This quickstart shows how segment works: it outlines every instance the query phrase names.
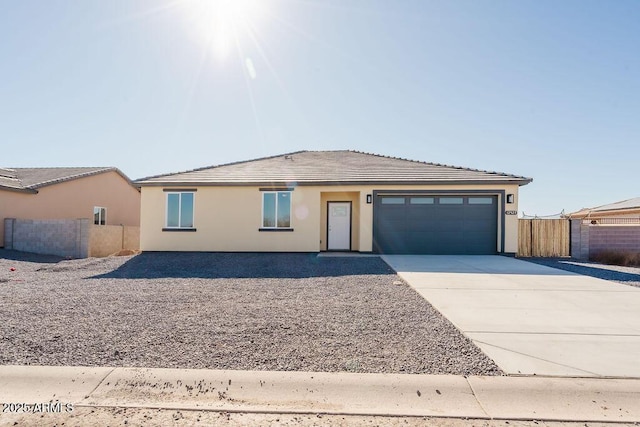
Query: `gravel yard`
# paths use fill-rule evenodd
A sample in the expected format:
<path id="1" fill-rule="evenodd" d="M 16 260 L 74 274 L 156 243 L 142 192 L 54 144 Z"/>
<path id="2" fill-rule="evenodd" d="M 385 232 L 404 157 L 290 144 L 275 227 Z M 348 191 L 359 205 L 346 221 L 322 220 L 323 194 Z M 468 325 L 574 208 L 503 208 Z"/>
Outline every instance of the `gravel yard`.
<path id="1" fill-rule="evenodd" d="M 481 375 L 501 375 L 499 368 L 392 271 L 383 261 L 376 257 L 318 257 L 314 254 L 148 253 L 135 256 L 67 260 L 0 250 L 0 364 L 173 367 L 186 368 L 376 372 Z"/>
<path id="2" fill-rule="evenodd" d="M 609 280 L 636 287 L 640 287 L 640 267 L 629 267 L 609 265 L 585 261 L 578 261 L 562 258 L 522 258 L 523 260 L 563 270 L 607 280 Z"/>

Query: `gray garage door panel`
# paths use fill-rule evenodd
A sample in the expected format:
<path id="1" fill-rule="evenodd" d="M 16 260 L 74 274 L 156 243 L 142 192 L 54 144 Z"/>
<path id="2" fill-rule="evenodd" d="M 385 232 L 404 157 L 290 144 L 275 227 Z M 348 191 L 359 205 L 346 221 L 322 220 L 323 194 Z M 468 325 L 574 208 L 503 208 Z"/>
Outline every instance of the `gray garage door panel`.
<path id="1" fill-rule="evenodd" d="M 458 196 L 458 201 L 462 197 L 463 204 L 443 204 L 447 201 L 457 201 L 450 198 L 441 203 L 441 197 L 435 196 L 422 197 L 421 199 L 430 199 L 419 204 L 416 202 L 417 196 L 379 196 L 374 202 L 374 251 L 379 253 L 404 254 L 495 254 L 497 250 L 497 225 L 498 205 L 496 196 Z M 393 204 L 382 203 L 383 197 L 392 197 Z M 404 199 L 404 204 L 397 203 L 399 199 Z"/>

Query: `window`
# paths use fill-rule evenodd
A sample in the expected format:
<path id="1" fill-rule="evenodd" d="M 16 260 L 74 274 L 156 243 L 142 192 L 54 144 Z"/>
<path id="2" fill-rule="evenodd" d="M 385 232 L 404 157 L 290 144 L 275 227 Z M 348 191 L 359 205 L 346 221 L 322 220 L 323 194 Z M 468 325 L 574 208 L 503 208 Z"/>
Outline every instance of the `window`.
<path id="1" fill-rule="evenodd" d="M 102 207 L 94 207 L 93 214 L 94 212 L 94 224 L 97 225 L 105 225 L 106 223 L 106 208 Z"/>
<path id="2" fill-rule="evenodd" d="M 410 198 L 410 204 L 434 204 L 435 200 L 433 197 L 414 197 Z"/>
<path id="3" fill-rule="evenodd" d="M 403 197 L 382 197 L 381 199 L 381 203 L 384 204 L 405 204 L 405 198 Z"/>
<path id="4" fill-rule="evenodd" d="M 493 198 L 491 197 L 469 197 L 468 202 L 470 204 L 493 204 Z"/>
<path id="5" fill-rule="evenodd" d="M 263 199 L 262 210 L 262 228 L 270 228 L 274 229 L 281 228 L 291 228 L 291 191 L 276 191 L 274 192 L 263 192 L 262 195 Z"/>
<path id="6" fill-rule="evenodd" d="M 463 204 L 463 198 L 461 197 L 442 197 L 438 200 L 441 205 L 446 204 Z"/>
<path id="7" fill-rule="evenodd" d="M 194 192 L 167 192 L 166 207 L 166 227 L 170 229 L 193 229 L 194 225 Z"/>

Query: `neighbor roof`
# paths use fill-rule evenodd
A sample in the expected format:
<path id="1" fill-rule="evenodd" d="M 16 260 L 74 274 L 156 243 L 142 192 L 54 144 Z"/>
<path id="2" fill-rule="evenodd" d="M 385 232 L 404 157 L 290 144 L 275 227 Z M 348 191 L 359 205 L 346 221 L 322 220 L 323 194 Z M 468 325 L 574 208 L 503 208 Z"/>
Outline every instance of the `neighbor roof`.
<path id="1" fill-rule="evenodd" d="M 572 217 L 586 216 L 592 213 L 600 213 L 616 211 L 636 210 L 640 209 L 640 196 L 635 198 L 629 199 L 605 205 L 599 206 L 592 208 L 584 208 L 576 212 L 570 214 L 569 216 Z"/>
<path id="2" fill-rule="evenodd" d="M 0 168 L 0 189 L 5 189 L 35 193 L 38 188 L 50 185 L 94 175 L 111 171 L 115 171 L 131 184 L 130 179 L 118 169 L 114 167 L 51 167 L 47 168 Z"/>
<path id="3" fill-rule="evenodd" d="M 319 185 L 367 184 L 470 183 L 480 183 L 495 182 L 525 185 L 533 179 L 515 175 L 410 160 L 354 151 L 341 151 L 302 151 L 217 166 L 206 167 L 184 172 L 154 176 L 140 179 L 134 182 L 140 186 L 169 185 Z"/>
<path id="4" fill-rule="evenodd" d="M 20 190 L 22 186 L 17 178 L 15 170 L 10 169 L 0 168 L 0 188 L 4 188 Z"/>
<path id="5" fill-rule="evenodd" d="M 640 208 L 640 197 L 636 197 L 638 198 L 634 198 L 613 203 L 606 205 L 599 206 L 592 209 L 592 211 L 597 211 L 595 212 L 602 211 L 618 210 L 629 209 L 635 209 Z"/>

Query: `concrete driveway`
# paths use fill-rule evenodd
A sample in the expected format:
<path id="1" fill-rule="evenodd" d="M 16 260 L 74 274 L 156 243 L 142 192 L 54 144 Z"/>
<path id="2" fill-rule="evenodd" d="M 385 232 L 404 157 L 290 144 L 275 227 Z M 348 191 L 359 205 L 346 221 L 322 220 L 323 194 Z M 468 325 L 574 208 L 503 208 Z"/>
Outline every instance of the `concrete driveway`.
<path id="1" fill-rule="evenodd" d="M 640 377 L 640 288 L 580 275 L 503 256 L 447 256 L 387 255 L 382 258 L 406 281 L 509 374 L 523 375 Z"/>

